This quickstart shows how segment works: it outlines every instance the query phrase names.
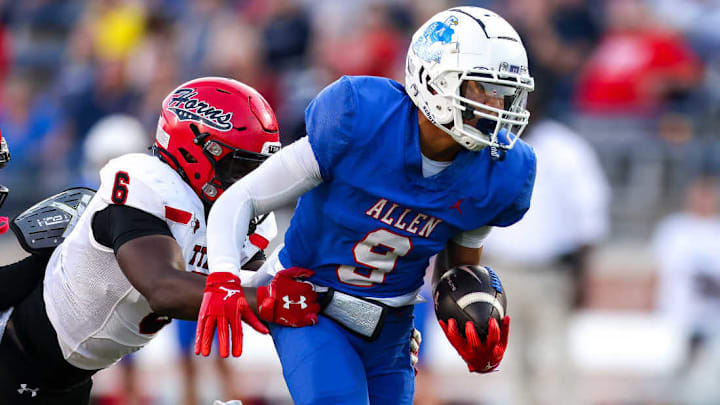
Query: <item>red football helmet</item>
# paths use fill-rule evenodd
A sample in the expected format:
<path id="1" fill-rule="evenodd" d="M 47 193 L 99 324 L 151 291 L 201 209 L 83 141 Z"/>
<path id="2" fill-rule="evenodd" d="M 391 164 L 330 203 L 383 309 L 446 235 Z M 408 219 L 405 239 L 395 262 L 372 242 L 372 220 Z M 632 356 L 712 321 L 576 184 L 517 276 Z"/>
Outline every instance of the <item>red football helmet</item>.
<path id="1" fill-rule="evenodd" d="M 192 80 L 181 85 L 170 93 L 163 102 L 153 150 L 181 175 L 203 201 L 212 203 L 234 182 L 247 174 L 280 148 L 278 125 L 274 112 L 265 99 L 252 87 L 231 79 L 216 77 L 208 77 Z"/>

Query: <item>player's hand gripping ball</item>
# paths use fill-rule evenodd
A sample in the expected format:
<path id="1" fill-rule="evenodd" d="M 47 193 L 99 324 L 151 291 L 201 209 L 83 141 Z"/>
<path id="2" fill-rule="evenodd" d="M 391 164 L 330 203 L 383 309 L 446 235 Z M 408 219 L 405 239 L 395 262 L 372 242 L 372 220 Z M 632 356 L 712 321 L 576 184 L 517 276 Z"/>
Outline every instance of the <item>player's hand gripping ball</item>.
<path id="1" fill-rule="evenodd" d="M 506 315 L 507 303 L 504 289 L 498 276 L 489 267 L 462 265 L 449 270 L 444 274 L 435 286 L 433 293 L 435 312 L 442 329 L 450 341 L 473 372 L 487 372 L 495 369 L 504 355 L 509 331 L 509 319 Z"/>

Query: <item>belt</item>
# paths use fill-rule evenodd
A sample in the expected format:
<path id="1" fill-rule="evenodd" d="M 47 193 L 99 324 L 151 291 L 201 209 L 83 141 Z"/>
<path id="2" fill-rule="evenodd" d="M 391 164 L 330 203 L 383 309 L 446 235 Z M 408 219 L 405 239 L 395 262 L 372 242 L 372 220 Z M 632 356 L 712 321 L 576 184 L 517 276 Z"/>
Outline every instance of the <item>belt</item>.
<path id="1" fill-rule="evenodd" d="M 328 287 L 328 291 L 320 294 L 320 302 L 322 309 L 321 313 L 327 317 L 335 321 L 346 329 L 368 341 L 373 341 L 378 338 L 382 330 L 386 316 L 390 309 L 387 305 L 370 299 L 358 297 L 335 290 Z"/>

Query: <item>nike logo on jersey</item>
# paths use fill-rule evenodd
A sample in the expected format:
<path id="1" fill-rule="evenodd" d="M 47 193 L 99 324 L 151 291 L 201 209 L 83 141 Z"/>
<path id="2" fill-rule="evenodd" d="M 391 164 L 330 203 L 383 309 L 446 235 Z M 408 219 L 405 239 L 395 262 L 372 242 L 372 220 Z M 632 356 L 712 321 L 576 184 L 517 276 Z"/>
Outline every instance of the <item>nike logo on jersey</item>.
<path id="1" fill-rule="evenodd" d="M 416 212 L 412 209 L 403 207 L 396 203 L 388 201 L 387 199 L 381 199 L 365 212 L 365 214 L 384 223 L 400 230 L 423 237 L 428 238 L 436 228 L 443 220 L 420 212 Z"/>
<path id="2" fill-rule="evenodd" d="M 235 294 L 240 293 L 240 290 L 234 289 L 230 289 L 221 286 L 220 289 L 226 291 L 227 295 L 223 298 L 224 301 L 231 297 Z"/>
<path id="3" fill-rule="evenodd" d="M 459 213 L 463 213 L 462 212 L 460 208 L 460 204 L 464 201 L 465 198 L 460 198 L 456 203 L 449 207 L 451 209 L 456 209 Z"/>
<path id="4" fill-rule="evenodd" d="M 306 303 L 306 297 L 304 296 L 300 296 L 300 299 L 297 301 L 290 300 L 289 296 L 286 295 L 282 297 L 282 298 L 284 302 L 283 307 L 285 309 L 290 309 L 290 304 L 300 305 L 301 310 L 302 309 L 306 309 L 308 305 Z"/>

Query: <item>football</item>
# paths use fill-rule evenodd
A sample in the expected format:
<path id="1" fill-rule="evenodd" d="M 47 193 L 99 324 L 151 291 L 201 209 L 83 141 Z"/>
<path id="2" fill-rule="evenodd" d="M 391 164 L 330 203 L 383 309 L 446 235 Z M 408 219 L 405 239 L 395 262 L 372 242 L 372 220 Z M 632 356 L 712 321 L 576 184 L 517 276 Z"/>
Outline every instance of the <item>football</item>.
<path id="1" fill-rule="evenodd" d="M 451 317 L 457 321 L 460 333 L 465 337 L 465 325 L 467 321 L 472 321 L 480 338 L 485 340 L 488 330 L 488 322 L 491 317 L 495 318 L 500 326 L 507 311 L 507 305 L 506 296 L 500 280 L 493 270 L 488 267 L 479 266 L 461 265 L 446 271 L 434 287 L 433 294 L 435 313 L 438 320 L 443 320 L 446 324 Z"/>

